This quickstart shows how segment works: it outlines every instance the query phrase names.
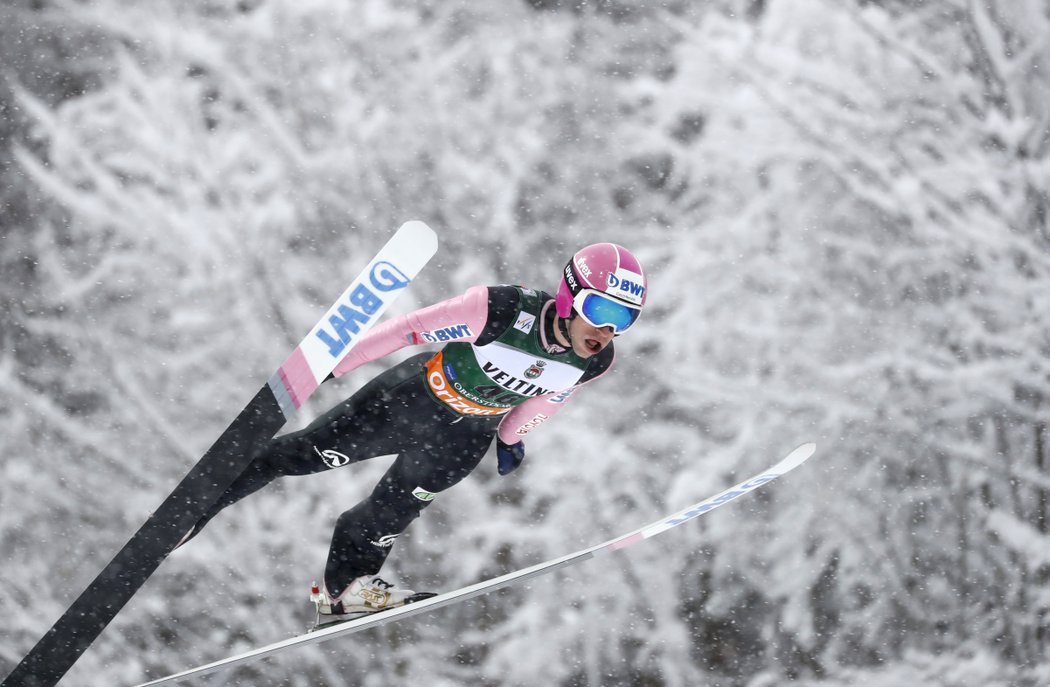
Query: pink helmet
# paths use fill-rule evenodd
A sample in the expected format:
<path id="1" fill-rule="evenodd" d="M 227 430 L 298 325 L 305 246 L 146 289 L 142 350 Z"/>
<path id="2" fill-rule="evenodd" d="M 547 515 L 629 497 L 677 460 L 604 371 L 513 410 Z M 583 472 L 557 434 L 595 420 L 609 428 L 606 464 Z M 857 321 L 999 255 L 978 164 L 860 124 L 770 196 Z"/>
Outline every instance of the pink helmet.
<path id="1" fill-rule="evenodd" d="M 575 253 L 565 267 L 556 298 L 557 315 L 568 319 L 574 310 L 589 323 L 597 327 L 610 326 L 619 334 L 631 326 L 639 315 L 646 299 L 647 281 L 641 264 L 625 247 L 611 243 L 598 243 L 587 246 Z"/>

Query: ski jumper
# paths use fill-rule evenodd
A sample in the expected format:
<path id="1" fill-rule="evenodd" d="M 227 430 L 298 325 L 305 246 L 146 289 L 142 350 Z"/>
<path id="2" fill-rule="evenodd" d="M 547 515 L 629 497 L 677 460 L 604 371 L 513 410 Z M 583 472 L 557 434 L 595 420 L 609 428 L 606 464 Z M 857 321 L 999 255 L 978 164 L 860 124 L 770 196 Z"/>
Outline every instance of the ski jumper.
<path id="1" fill-rule="evenodd" d="M 415 355 L 382 373 L 304 429 L 276 438 L 260 453 L 195 528 L 196 533 L 218 512 L 281 476 L 312 474 L 378 456 L 398 454 L 369 497 L 338 517 L 325 570 L 325 584 L 330 595 L 337 599 L 355 577 L 378 573 L 396 539 L 434 498 L 469 475 L 483 458 L 497 433 L 506 444 L 518 443 L 532 429 L 557 414 L 578 386 L 605 374 L 615 358 L 611 344 L 592 358 L 583 358 L 556 343 L 554 298 L 547 293 L 511 286 L 477 286 L 455 298 L 388 320 L 364 336 L 333 371 L 336 377 L 409 345 L 445 343 L 440 352 Z"/>

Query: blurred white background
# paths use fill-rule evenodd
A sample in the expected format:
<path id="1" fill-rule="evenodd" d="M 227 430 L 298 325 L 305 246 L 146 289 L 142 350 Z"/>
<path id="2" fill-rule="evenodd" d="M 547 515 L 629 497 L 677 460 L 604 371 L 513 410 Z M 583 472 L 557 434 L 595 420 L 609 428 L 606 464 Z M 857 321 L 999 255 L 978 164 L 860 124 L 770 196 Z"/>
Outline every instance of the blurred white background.
<path id="1" fill-rule="evenodd" d="M 637 329 L 618 340 L 616 372 L 578 394 L 564 413 L 529 436 L 526 466 L 499 479 L 493 458 L 432 506 L 399 543 L 384 572 L 413 589 L 451 589 L 598 543 L 679 509 L 771 464 L 800 442 L 817 441 L 818 454 L 794 473 L 753 495 L 599 564 L 585 563 L 534 583 L 212 678 L 210 684 L 311 686 L 468 685 L 648 686 L 1035 685 L 1050 684 L 1050 463 L 1046 417 L 1050 401 L 1050 18 L 1039 0 L 244 0 L 5 0 L 0 15 L 0 675 L 12 668 L 149 515 L 401 221 L 422 218 L 440 233 L 441 251 L 397 306 L 401 312 L 451 296 L 474 284 L 517 283 L 552 291 L 572 250 L 611 239 L 635 250 L 650 273 L 649 307 Z M 290 636 L 309 623 L 308 585 L 321 575 L 334 518 L 372 488 L 385 459 L 324 475 L 288 479 L 223 513 L 194 543 L 172 555 L 70 673 L 69 685 L 130 685 Z M 325 386 L 300 416 L 298 428 L 392 362 L 386 360 Z"/>

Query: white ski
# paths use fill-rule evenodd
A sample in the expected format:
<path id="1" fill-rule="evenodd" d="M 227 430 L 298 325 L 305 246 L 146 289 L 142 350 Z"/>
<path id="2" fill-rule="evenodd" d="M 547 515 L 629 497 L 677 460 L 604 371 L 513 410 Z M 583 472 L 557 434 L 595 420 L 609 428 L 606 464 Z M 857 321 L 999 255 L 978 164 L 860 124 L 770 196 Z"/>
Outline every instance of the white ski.
<path id="1" fill-rule="evenodd" d="M 154 687 L 208 674 L 269 656 L 297 646 L 318 643 L 459 602 L 592 558 L 619 550 L 689 521 L 752 491 L 794 469 L 813 455 L 816 447 L 812 442 L 798 447 L 778 463 L 760 474 L 667 517 L 627 534 L 595 546 L 504 575 L 410 604 L 317 630 L 238 655 L 135 686 Z"/>

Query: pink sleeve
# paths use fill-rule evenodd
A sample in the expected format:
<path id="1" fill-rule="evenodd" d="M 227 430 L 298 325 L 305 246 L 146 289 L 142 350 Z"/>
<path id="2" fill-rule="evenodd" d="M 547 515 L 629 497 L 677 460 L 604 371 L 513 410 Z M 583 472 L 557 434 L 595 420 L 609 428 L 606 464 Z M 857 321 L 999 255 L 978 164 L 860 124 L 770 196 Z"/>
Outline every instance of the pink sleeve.
<path id="1" fill-rule="evenodd" d="M 481 333 L 488 319 L 488 289 L 484 286 L 474 286 L 459 296 L 394 318 L 376 326 L 360 339 L 334 369 L 333 375 L 338 378 L 366 363 L 379 359 L 393 352 L 410 345 L 457 341 L 474 342 Z"/>
<path id="2" fill-rule="evenodd" d="M 605 375 L 612 367 L 611 362 L 609 367 L 600 374 L 584 383 L 574 386 L 567 390 L 532 398 L 511 410 L 504 418 L 498 427 L 498 434 L 501 440 L 508 444 L 518 443 L 534 428 L 547 421 L 561 410 L 568 402 L 573 394 L 584 384 L 589 384 Z"/>

